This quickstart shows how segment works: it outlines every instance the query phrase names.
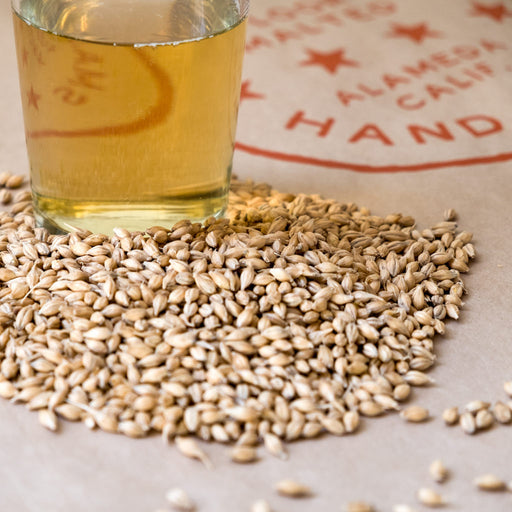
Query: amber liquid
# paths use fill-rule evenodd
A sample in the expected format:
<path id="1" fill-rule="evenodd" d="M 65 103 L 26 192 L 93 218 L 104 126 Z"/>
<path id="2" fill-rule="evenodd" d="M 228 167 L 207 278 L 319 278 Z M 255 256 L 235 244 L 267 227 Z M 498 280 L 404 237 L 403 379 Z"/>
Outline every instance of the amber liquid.
<path id="1" fill-rule="evenodd" d="M 227 199 L 236 125 L 245 34 L 245 13 L 239 13 L 236 0 L 111 0 L 107 1 L 23 0 L 14 20 L 23 107 L 35 209 L 39 223 L 54 230 L 85 229 L 107 233 L 117 226 L 139 231 L 153 225 L 169 226 L 183 218 L 198 220 L 223 214 Z"/>

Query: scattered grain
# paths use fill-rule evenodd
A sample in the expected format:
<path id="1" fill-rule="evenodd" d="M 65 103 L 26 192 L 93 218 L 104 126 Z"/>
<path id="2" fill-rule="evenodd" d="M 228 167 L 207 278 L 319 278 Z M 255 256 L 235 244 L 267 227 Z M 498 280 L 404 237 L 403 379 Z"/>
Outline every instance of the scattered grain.
<path id="1" fill-rule="evenodd" d="M 370 504 L 366 502 L 360 501 L 355 501 L 347 503 L 346 508 L 346 512 L 373 512 L 375 511 L 374 507 Z"/>
<path id="2" fill-rule="evenodd" d="M 238 445 L 233 448 L 231 455 L 231 460 L 238 463 L 251 463 L 256 461 L 258 457 L 256 448 L 250 446 Z"/>
<path id="3" fill-rule="evenodd" d="M 398 402 L 408 398 L 411 386 L 424 386 L 434 381 L 422 371 L 434 364 L 433 336 L 444 331 L 443 315 L 458 314 L 464 289 L 461 277 L 474 253 L 470 234 L 457 232 L 454 222 L 445 222 L 421 233 L 414 228 L 414 220 L 397 214 L 381 218 L 351 204 L 345 205 L 315 196 L 282 194 L 263 184 L 233 180 L 228 219 L 210 220 L 202 226 L 184 220 L 170 229 L 152 226 L 144 234 L 116 228 L 110 237 L 81 231 L 57 236 L 35 226 L 28 190 L 15 193 L 11 210 L 0 215 L 0 396 L 40 411 L 53 420 L 55 414 L 84 425 L 138 438 L 156 431 L 167 441 L 175 439 L 181 452 L 211 464 L 191 437 L 254 446 L 262 439 L 270 453 L 285 459 L 283 441 L 315 437 L 326 431 L 339 436 L 357 430 L 360 415 L 377 416 L 399 408 Z M 0 176 L 0 184 L 16 187 L 23 179 L 6 172 Z"/>
<path id="4" fill-rule="evenodd" d="M 393 396 L 396 400 L 401 401 L 407 400 L 409 397 L 411 392 L 411 388 L 409 384 L 403 383 L 405 384 L 400 384 L 395 387 L 393 391 Z"/>
<path id="5" fill-rule="evenodd" d="M 207 469 L 213 469 L 213 465 L 209 458 L 204 451 L 200 448 L 198 444 L 193 438 L 189 437 L 184 437 L 178 436 L 175 440 L 177 446 L 180 452 L 184 455 L 189 458 L 197 459 L 203 463 Z"/>
<path id="6" fill-rule="evenodd" d="M 484 474 L 474 479 L 474 483 L 480 490 L 489 491 L 504 491 L 506 488 L 506 483 L 502 480 L 493 474 Z"/>
<path id="7" fill-rule="evenodd" d="M 22 186 L 22 185 L 24 181 L 24 177 L 21 175 L 12 175 L 6 179 L 4 186 L 7 188 L 12 189 L 16 189 Z"/>
<path id="8" fill-rule="evenodd" d="M 286 479 L 278 482 L 275 487 L 278 493 L 286 497 L 299 498 L 312 496 L 311 488 L 299 482 L 290 479 Z"/>
<path id="9" fill-rule="evenodd" d="M 173 509 L 178 511 L 189 512 L 194 512 L 196 508 L 194 503 L 183 489 L 179 488 L 171 488 L 166 494 L 166 498 L 168 502 Z"/>
<path id="10" fill-rule="evenodd" d="M 408 505 L 404 504 L 396 504 L 398 505 L 394 505 L 392 509 L 392 512 L 416 512 L 416 509 Z"/>
<path id="11" fill-rule="evenodd" d="M 457 407 L 452 407 L 444 410 L 442 416 L 443 419 L 446 424 L 452 426 L 450 425 L 455 425 L 459 420 L 459 412 Z"/>
<path id="12" fill-rule="evenodd" d="M 445 482 L 449 475 L 449 471 L 448 470 L 440 459 L 436 459 L 430 464 L 429 468 L 429 472 L 431 476 L 437 483 L 441 483 Z"/>
<path id="13" fill-rule="evenodd" d="M 402 418 L 409 422 L 417 423 L 426 421 L 429 417 L 429 411 L 425 408 L 418 406 L 411 406 L 401 411 L 400 415 Z"/>
<path id="14" fill-rule="evenodd" d="M 431 507 L 440 507 L 446 504 L 445 503 L 441 495 L 433 490 L 428 488 L 419 488 L 417 495 L 419 502 L 426 506 Z"/>
<path id="15" fill-rule="evenodd" d="M 258 500 L 252 504 L 251 508 L 251 512 L 272 512 L 272 510 L 270 506 L 267 501 L 263 500 Z"/>
<path id="16" fill-rule="evenodd" d="M 457 212 L 453 209 L 451 208 L 444 211 L 443 217 L 445 221 L 453 221 L 457 220 Z"/>

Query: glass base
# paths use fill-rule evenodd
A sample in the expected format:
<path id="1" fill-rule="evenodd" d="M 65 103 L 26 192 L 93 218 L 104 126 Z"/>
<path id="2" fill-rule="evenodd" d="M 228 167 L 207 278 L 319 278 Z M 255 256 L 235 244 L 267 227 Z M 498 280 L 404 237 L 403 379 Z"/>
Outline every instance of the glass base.
<path id="1" fill-rule="evenodd" d="M 202 222 L 211 217 L 219 218 L 224 215 L 227 205 L 227 194 L 207 198 L 201 197 L 188 198 L 184 199 L 170 198 L 161 201 L 138 203 L 89 202 L 59 200 L 34 194 L 34 213 L 38 226 L 43 227 L 52 233 L 65 233 L 74 231 L 78 229 L 110 235 L 115 227 L 121 227 L 131 231 L 143 231 L 153 226 L 161 226 L 169 229 L 176 223 L 187 218 L 193 222 Z"/>

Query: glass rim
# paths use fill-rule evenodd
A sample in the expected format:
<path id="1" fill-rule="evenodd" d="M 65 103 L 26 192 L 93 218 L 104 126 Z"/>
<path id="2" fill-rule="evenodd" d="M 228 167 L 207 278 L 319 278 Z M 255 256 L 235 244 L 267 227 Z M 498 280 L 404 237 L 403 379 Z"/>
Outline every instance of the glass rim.
<path id="1" fill-rule="evenodd" d="M 114 44 L 118 46 L 146 47 L 169 46 L 194 42 L 206 38 L 214 37 L 234 28 L 239 25 L 247 19 L 250 8 L 250 0 L 224 0 L 230 3 L 233 13 L 232 24 L 218 27 L 213 30 L 198 34 L 192 34 L 188 37 L 183 37 L 155 40 L 146 40 L 135 37 L 131 40 L 119 40 L 114 37 L 107 36 L 100 38 L 85 37 L 81 34 L 76 33 L 70 34 L 63 33 L 59 30 L 52 30 L 52 28 L 43 26 L 37 26 L 39 28 L 70 39 L 74 39 L 100 45 L 105 44 Z M 14 14 L 30 25 L 34 24 L 32 17 L 34 6 L 44 4 L 50 0 L 10 0 L 11 7 Z M 185 0 L 192 2 L 196 5 L 200 6 L 204 6 L 216 0 Z M 128 4 L 142 0 L 121 0 L 121 2 Z M 164 6 L 165 3 L 172 4 L 175 0 L 160 0 Z M 23 7 L 26 2 L 27 6 Z"/>

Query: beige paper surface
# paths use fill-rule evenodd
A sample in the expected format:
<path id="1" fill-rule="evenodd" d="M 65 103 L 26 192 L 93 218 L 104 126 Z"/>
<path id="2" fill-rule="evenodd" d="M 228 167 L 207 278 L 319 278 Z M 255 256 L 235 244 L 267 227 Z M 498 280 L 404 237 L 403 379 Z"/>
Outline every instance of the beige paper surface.
<path id="1" fill-rule="evenodd" d="M 412 402 L 428 407 L 435 418 L 425 425 L 407 425 L 395 415 L 367 421 L 359 434 L 342 438 L 329 437 L 290 445 L 290 460 L 282 462 L 264 454 L 257 465 L 237 466 L 229 462 L 228 449 L 217 445 L 205 446 L 217 469 L 209 471 L 196 462 L 181 457 L 173 446 L 164 447 L 158 437 L 139 441 L 87 430 L 83 425 L 67 424 L 57 436 L 37 426 L 37 415 L 0 400 L 0 511 L 5 512 L 118 512 L 152 511 L 165 505 L 165 491 L 172 486 L 184 487 L 195 499 L 201 512 L 243 512 L 258 498 L 266 498 L 277 512 L 340 511 L 348 500 L 366 499 L 380 511 L 390 511 L 395 503 L 416 505 L 415 494 L 420 486 L 435 486 L 428 477 L 428 464 L 440 456 L 453 474 L 447 483 L 438 487 L 450 504 L 445 510 L 501 512 L 512 509 L 511 493 L 492 495 L 479 492 L 471 485 L 474 477 L 487 471 L 512 481 L 512 427 L 501 426 L 473 437 L 443 425 L 440 416 L 443 408 L 477 399 L 504 400 L 503 381 L 512 379 L 511 294 L 512 210 L 512 1 L 430 0 L 255 0 L 252 8 L 235 165 L 237 175 L 270 182 L 283 191 L 317 193 L 366 206 L 379 215 L 398 211 L 414 216 L 422 227 L 441 219 L 445 208 L 456 208 L 463 228 L 474 232 L 478 258 L 465 279 L 469 293 L 459 322 L 449 322 L 446 337 L 436 340 L 437 364 L 430 373 L 437 384 L 413 392 Z M 0 7 L 0 169 L 28 173 L 9 6 L 5 0 Z M 315 492 L 313 499 L 293 500 L 278 497 L 272 487 L 278 479 L 292 477 L 309 484 Z"/>

